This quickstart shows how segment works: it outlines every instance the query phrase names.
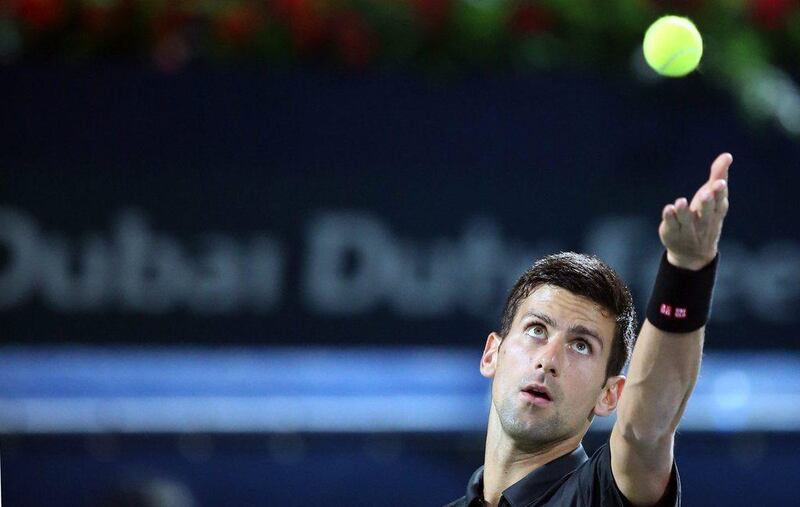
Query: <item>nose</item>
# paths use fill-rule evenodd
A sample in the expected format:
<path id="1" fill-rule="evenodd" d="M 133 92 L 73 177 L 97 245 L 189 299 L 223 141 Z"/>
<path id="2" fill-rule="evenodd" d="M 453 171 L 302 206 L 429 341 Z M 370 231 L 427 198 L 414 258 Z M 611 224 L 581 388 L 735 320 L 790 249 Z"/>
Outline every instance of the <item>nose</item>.
<path id="1" fill-rule="evenodd" d="M 537 359 L 536 370 L 540 369 L 544 370 L 545 374 L 550 374 L 554 377 L 559 377 L 563 351 L 562 346 L 559 340 L 552 337 L 548 342 L 540 347 Z"/>

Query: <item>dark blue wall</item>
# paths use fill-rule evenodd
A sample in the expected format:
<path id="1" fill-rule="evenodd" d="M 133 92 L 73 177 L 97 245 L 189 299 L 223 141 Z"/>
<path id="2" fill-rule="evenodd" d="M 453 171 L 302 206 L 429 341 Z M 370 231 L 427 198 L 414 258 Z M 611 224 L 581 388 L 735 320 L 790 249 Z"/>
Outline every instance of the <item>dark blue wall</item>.
<path id="1" fill-rule="evenodd" d="M 3 491 L 5 503 L 14 506 L 97 506 L 140 481 L 162 477 L 183 485 L 201 506 L 250 505 L 344 505 L 439 506 L 463 494 L 468 477 L 483 460 L 483 435 L 406 435 L 331 435 L 127 436 L 82 437 L 78 436 L 29 437 L 0 440 L 3 451 Z M 683 488 L 683 505 L 689 507 L 715 505 L 795 505 L 797 486 L 792 479 L 800 474 L 800 464 L 796 458 L 800 445 L 800 435 L 747 433 L 735 434 L 685 433 L 677 438 L 676 455 Z M 591 432 L 584 445 L 592 453 L 608 436 Z"/>
<path id="2" fill-rule="evenodd" d="M 3 341 L 17 343 L 167 343 L 476 344 L 495 326 L 501 300 L 517 274 L 538 256 L 562 249 L 584 250 L 607 259 L 628 279 L 640 304 L 646 296 L 659 248 L 656 229 L 662 205 L 695 190 L 706 177 L 711 160 L 723 150 L 736 156 L 731 175 L 732 208 L 725 227 L 721 272 L 709 347 L 795 347 L 796 306 L 800 301 L 800 239 L 794 191 L 800 183 L 800 145 L 767 124 L 747 124 L 730 98 L 693 78 L 649 84 L 583 75 L 473 76 L 448 81 L 384 72 L 356 75 L 300 71 L 279 74 L 263 68 L 195 68 L 171 77 L 140 68 L 117 66 L 64 68 L 26 66 L 3 68 L 0 93 L 5 99 L 0 123 L 1 239 L 6 258 L 0 277 Z M 26 249 L 19 245 L 27 233 L 35 237 Z M 136 237 L 150 242 L 134 252 Z"/>

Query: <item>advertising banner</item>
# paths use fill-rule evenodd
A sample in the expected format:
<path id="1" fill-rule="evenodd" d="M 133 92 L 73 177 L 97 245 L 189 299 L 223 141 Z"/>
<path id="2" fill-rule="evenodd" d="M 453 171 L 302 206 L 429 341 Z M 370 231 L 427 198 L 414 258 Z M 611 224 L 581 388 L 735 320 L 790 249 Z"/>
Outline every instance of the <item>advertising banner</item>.
<path id="1" fill-rule="evenodd" d="M 568 249 L 597 255 L 615 267 L 629 283 L 641 312 L 661 253 L 657 232 L 662 206 L 693 191 L 707 178 L 711 161 L 722 151 L 732 152 L 731 211 L 725 225 L 708 348 L 793 348 L 800 300 L 800 231 L 795 190 L 800 184 L 800 145 L 769 125 L 746 124 L 730 100 L 692 80 L 637 84 L 619 79 L 568 75 L 434 78 L 384 72 L 346 77 L 310 71 L 279 73 L 262 69 L 195 69 L 172 77 L 135 67 L 63 68 L 7 68 L 0 79 L 5 105 L 0 116 L 0 312 L 3 344 L 68 344 L 473 345 L 480 348 L 488 332 L 497 327 L 504 296 L 522 271 L 543 255 Z"/>

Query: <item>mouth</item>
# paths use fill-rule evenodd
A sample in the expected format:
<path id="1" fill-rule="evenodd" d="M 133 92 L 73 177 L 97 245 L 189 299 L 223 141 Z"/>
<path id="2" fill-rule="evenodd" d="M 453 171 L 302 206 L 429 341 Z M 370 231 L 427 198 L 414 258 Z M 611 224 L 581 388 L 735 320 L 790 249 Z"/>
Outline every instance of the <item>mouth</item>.
<path id="1" fill-rule="evenodd" d="M 542 385 L 531 385 L 524 388 L 521 392 L 521 396 L 532 404 L 539 406 L 546 406 L 552 404 L 552 397 L 548 389 Z"/>

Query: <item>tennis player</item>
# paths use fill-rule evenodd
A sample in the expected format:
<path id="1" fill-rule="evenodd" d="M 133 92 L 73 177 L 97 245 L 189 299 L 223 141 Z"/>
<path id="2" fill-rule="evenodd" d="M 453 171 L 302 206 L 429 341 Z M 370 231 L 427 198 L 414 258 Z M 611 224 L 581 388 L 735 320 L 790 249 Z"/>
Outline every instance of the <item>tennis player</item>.
<path id="1" fill-rule="evenodd" d="M 665 250 L 638 338 L 635 333 L 638 325 L 629 290 L 613 269 L 594 257 L 572 253 L 555 254 L 538 261 L 518 279 L 506 302 L 500 331 L 489 334 L 480 363 L 480 373 L 492 381 L 484 464 L 469 478 L 465 496 L 447 506 L 647 506 L 680 504 L 680 481 L 673 454 L 675 432 L 697 379 L 718 259 L 718 243 L 728 207 L 728 172 L 733 156 L 723 152 L 711 165 L 709 178 L 690 201 L 682 197 L 663 208 L 658 232 Z M 589 458 L 581 443 L 595 416 L 607 416 L 616 410 L 618 415 L 609 440 Z M 627 375 L 621 374 L 629 361 Z"/>

